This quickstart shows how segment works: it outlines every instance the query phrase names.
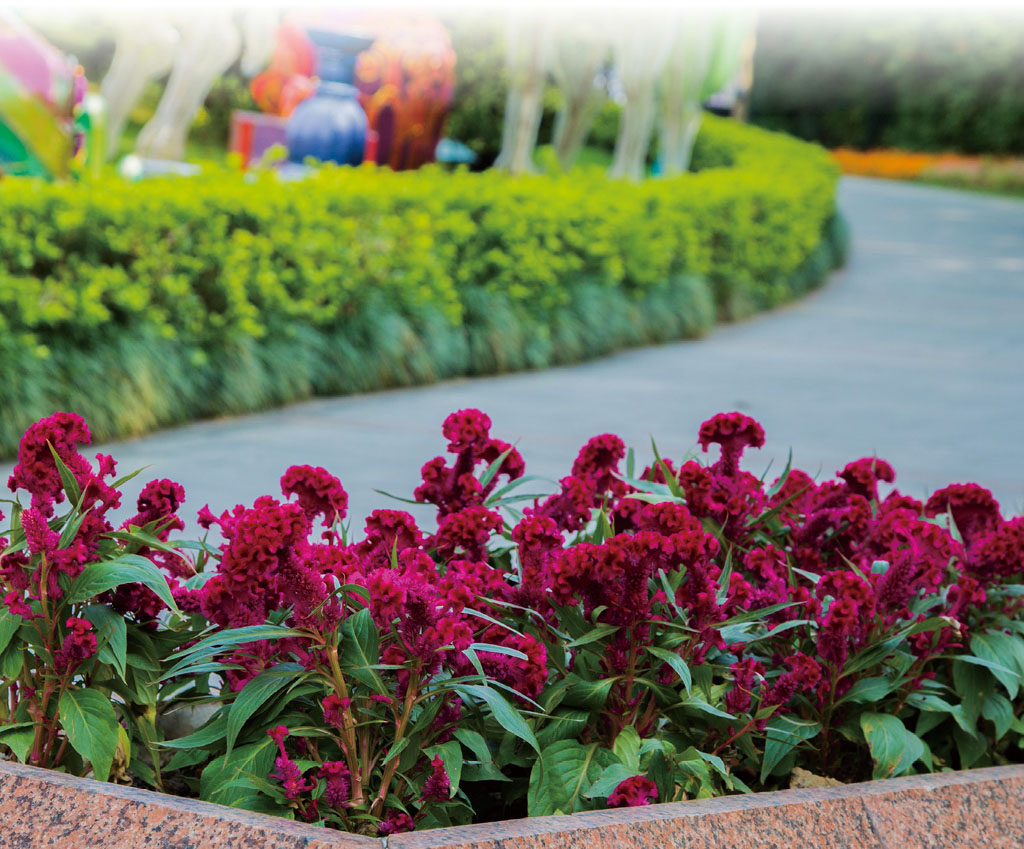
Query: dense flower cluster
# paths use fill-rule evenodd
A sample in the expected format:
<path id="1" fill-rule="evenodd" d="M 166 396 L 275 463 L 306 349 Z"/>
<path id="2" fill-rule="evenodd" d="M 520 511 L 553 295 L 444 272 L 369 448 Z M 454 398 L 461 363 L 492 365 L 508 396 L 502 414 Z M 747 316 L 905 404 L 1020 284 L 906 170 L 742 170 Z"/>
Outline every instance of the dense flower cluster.
<path id="1" fill-rule="evenodd" d="M 213 566 L 187 558 L 170 543 L 186 493 L 164 478 L 145 485 L 133 516 L 115 528 L 105 516 L 119 503 L 112 459 L 98 454 L 95 468 L 76 449 L 90 434 L 77 416 L 58 413 L 27 431 L 10 485 L 31 497 L 0 544 L 4 607 L 34 630 L 48 669 L 42 693 L 28 675 L 11 686 L 43 727 L 28 758 L 35 764 L 64 749 L 46 700 L 88 680 L 96 663 L 117 664 L 106 623 L 112 610 L 135 628 L 126 658 L 147 650 L 168 618 L 181 633 L 169 680 L 242 706 L 242 728 L 220 715 L 202 730 L 211 765 L 190 776 L 209 797 L 380 836 L 466 821 L 472 782 L 528 781 L 507 796 L 528 799 L 530 813 L 641 805 L 781 783 L 794 764 L 846 780 L 947 765 L 969 766 L 991 750 L 1010 760 L 1007 740 L 1024 741 L 1018 698 L 1024 678 L 1024 518 L 1005 519 L 992 493 L 976 484 L 951 484 L 922 501 L 896 491 L 894 468 L 880 458 L 858 458 L 821 482 L 796 468 L 765 481 L 741 467 L 766 440 L 760 423 L 736 411 L 703 422 L 696 439 L 711 461 L 658 459 L 637 476 L 624 474 L 625 445 L 610 433 L 590 439 L 550 496 L 520 496 L 523 460 L 510 444 L 490 436 L 491 419 L 476 409 L 449 415 L 442 428 L 451 456 L 426 463 L 415 500 L 437 507 L 433 532 L 402 510 L 372 511 L 357 539 L 341 526 L 349 499 L 339 480 L 321 467 L 292 466 L 280 480 L 282 498 L 265 495 L 216 515 L 204 506 L 199 524 L 221 531 Z M 182 616 L 161 616 L 168 595 L 142 583 L 105 583 L 99 597 L 56 616 L 55 607 L 87 564 L 128 554 L 159 566 Z M 913 759 L 884 762 L 865 716 L 878 713 L 901 724 Z M 213 791 L 217 776 L 232 774 L 234 756 L 248 778 Z M 73 522 L 54 513 L 66 497 L 81 504 Z"/>

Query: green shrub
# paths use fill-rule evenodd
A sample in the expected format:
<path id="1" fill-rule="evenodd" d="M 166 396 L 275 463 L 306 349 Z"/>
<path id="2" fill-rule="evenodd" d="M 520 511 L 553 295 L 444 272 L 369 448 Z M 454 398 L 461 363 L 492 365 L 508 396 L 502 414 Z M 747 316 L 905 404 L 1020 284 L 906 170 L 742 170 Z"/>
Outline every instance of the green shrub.
<path id="1" fill-rule="evenodd" d="M 835 167 L 823 151 L 786 137 L 708 117 L 694 153 L 699 173 L 634 185 L 609 181 L 597 169 L 558 176 L 511 177 L 506 174 L 323 167 L 307 180 L 283 183 L 272 174 L 209 173 L 201 177 L 54 185 L 32 180 L 5 180 L 0 200 L 0 368 L 12 378 L 0 383 L 0 453 L 12 454 L 26 425 L 59 408 L 88 417 L 98 440 L 138 433 L 198 417 L 239 413 L 310 397 L 426 382 L 452 376 L 547 366 L 604 354 L 620 347 L 702 334 L 719 318 L 734 318 L 783 302 L 820 280 L 832 263 Z"/>

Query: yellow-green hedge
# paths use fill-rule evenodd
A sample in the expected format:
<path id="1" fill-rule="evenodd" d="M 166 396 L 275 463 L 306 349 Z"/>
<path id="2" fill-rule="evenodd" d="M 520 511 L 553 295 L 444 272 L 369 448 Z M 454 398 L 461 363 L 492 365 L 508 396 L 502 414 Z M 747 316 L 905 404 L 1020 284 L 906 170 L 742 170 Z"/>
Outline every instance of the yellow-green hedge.
<path id="1" fill-rule="evenodd" d="M 87 418 L 101 440 L 204 416 L 247 411 L 321 394 L 349 392 L 471 374 L 568 362 L 630 345 L 701 334 L 719 317 L 734 317 L 790 299 L 818 281 L 838 260 L 834 200 L 836 169 L 822 150 L 787 137 L 708 117 L 695 150 L 697 173 L 635 185 L 608 181 L 599 171 L 530 177 L 446 172 L 430 168 L 415 172 L 325 167 L 306 180 L 282 183 L 275 175 L 220 173 L 128 183 L 113 179 L 64 186 L 11 178 L 0 183 L 0 403 L 0 453 L 11 454 L 26 425 L 56 408 L 74 410 Z"/>

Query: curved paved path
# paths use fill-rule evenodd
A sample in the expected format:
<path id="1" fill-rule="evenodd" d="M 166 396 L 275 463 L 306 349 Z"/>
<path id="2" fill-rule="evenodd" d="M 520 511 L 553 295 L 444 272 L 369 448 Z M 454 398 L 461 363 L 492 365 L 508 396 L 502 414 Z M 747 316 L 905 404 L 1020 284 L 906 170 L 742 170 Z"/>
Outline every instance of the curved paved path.
<path id="1" fill-rule="evenodd" d="M 854 230 L 850 262 L 824 289 L 799 303 L 744 323 L 720 328 L 707 339 L 635 350 L 572 367 L 310 402 L 263 414 L 198 424 L 106 447 L 125 471 L 149 463 L 152 476 L 169 476 L 185 484 L 191 514 L 207 501 L 216 511 L 265 492 L 278 493 L 278 476 L 292 463 L 323 465 L 340 477 L 350 494 L 354 529 L 375 506 L 401 506 L 373 492 L 375 487 L 408 497 L 417 482 L 421 463 L 444 450 L 439 426 L 449 411 L 474 405 L 491 414 L 494 434 L 518 444 L 531 473 L 557 478 L 566 474 L 578 448 L 590 435 L 617 432 L 646 459 L 652 433 L 664 455 L 678 457 L 694 447 L 699 423 L 717 411 L 739 409 L 762 421 L 769 441 L 761 452 L 752 452 L 746 467 L 758 474 L 774 458 L 773 475 L 783 467 L 790 446 L 797 466 L 828 477 L 849 460 L 874 453 L 894 464 L 899 488 L 918 497 L 949 482 L 975 480 L 993 490 L 1007 512 L 1024 513 L 1024 202 L 889 182 L 847 178 L 841 185 L 841 205 Z M 432 511 L 412 508 L 427 523 Z"/>

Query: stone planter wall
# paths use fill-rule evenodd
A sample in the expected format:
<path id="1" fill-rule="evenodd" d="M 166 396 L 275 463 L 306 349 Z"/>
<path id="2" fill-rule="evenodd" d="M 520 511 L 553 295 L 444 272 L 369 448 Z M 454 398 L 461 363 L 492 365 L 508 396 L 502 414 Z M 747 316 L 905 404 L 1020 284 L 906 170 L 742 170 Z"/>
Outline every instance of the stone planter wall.
<path id="1" fill-rule="evenodd" d="M 894 779 L 827 789 L 787 791 L 469 826 L 395 836 L 384 840 L 348 835 L 229 808 L 5 763 L 0 765 L 0 845 L 6 849 L 32 849 L 49 846 L 67 849 L 275 849 L 627 849 L 944 849 L 948 847 L 1015 849 L 1024 846 L 1024 765 Z"/>

